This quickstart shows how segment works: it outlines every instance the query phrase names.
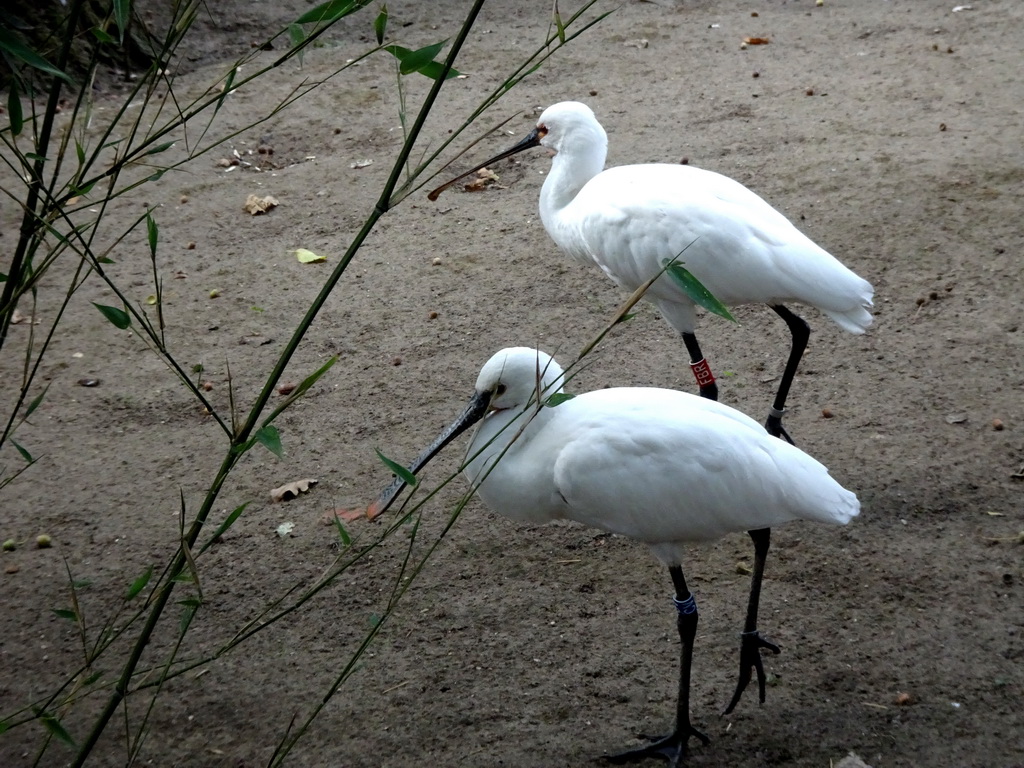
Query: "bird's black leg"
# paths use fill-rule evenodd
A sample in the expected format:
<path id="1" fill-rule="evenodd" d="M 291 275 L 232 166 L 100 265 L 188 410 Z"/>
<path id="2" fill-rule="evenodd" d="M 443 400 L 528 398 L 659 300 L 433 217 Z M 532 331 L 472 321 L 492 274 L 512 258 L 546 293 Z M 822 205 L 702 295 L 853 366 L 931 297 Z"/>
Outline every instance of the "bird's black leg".
<path id="1" fill-rule="evenodd" d="M 670 572 L 675 588 L 675 603 L 677 610 L 677 625 L 681 642 L 679 683 L 675 729 L 673 733 L 646 746 L 605 758 L 613 764 L 626 764 L 650 758 L 666 759 L 672 768 L 680 766 L 686 754 L 688 741 L 694 735 L 706 745 L 709 741 L 708 737 L 691 725 L 689 715 L 689 701 L 690 675 L 693 646 L 698 620 L 697 606 L 694 598 L 687 588 L 681 567 L 672 565 Z"/>
<path id="2" fill-rule="evenodd" d="M 683 332 L 682 336 L 691 360 L 690 365 L 699 387 L 700 396 L 717 401 L 718 391 L 717 385 L 707 362 L 703 356 L 696 338 L 695 334 Z"/>
<path id="3" fill-rule="evenodd" d="M 810 334 L 809 325 L 800 317 L 781 304 L 771 305 L 771 307 L 786 323 L 790 330 L 792 337 L 792 347 L 776 396 L 765 426 L 769 434 L 784 439 L 792 445 L 793 441 L 782 426 L 781 419 L 785 409 L 785 403 L 799 364 L 808 342 Z"/>
<path id="4" fill-rule="evenodd" d="M 780 651 L 778 646 L 761 637 L 757 630 L 757 619 L 761 586 L 766 558 L 770 543 L 770 528 L 748 531 L 754 544 L 755 550 L 755 560 L 751 583 L 747 614 L 741 641 L 740 666 L 739 680 L 734 694 L 723 714 L 728 714 L 732 712 L 751 679 L 751 669 L 756 670 L 759 690 L 759 699 L 762 704 L 765 700 L 765 692 L 766 680 L 760 652 L 760 648 L 767 648 L 777 655 Z"/>

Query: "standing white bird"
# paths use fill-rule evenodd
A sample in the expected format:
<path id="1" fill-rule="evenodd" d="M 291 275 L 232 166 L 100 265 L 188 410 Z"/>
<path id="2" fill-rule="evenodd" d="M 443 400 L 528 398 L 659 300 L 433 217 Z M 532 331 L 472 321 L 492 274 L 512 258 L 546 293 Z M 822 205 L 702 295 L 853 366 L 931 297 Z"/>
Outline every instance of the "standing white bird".
<path id="1" fill-rule="evenodd" d="M 715 539 L 731 532 L 762 530 L 796 519 L 845 524 L 860 512 L 857 497 L 830 477 L 827 468 L 795 446 L 769 435 L 761 425 L 730 407 L 686 393 L 656 388 L 613 388 L 552 400 L 562 389 L 564 370 L 546 353 L 527 347 L 500 350 L 481 368 L 474 395 L 464 413 L 431 444 L 409 468 L 414 475 L 446 445 L 475 422 L 481 422 L 468 449 L 464 473 L 483 501 L 493 510 L 512 519 L 537 523 L 568 519 L 644 542 L 668 568 L 674 585 L 681 647 L 679 689 L 674 732 L 652 744 L 609 758 L 614 762 L 628 762 L 658 755 L 678 766 L 692 735 L 707 743 L 707 737 L 691 725 L 689 713 L 690 666 L 698 617 L 695 599 L 687 587 L 681 567 L 685 544 Z M 750 678 L 750 666 L 757 667 L 761 702 L 766 694 L 758 647 L 769 644 L 758 636 L 756 627 L 764 550 L 757 550 L 761 568 L 755 569 L 742 644 L 756 658 L 742 675 L 730 708 L 734 706 Z M 399 476 L 365 512 L 372 519 L 386 510 L 406 484 Z M 360 511 L 346 514 L 350 520 L 362 515 Z"/>
<path id="2" fill-rule="evenodd" d="M 816 307 L 849 332 L 861 334 L 870 325 L 873 287 L 808 238 L 754 192 L 728 177 L 687 165 L 655 164 L 629 165 L 604 170 L 608 137 L 589 106 L 571 101 L 552 105 L 542 112 L 535 129 L 519 143 L 430 193 L 430 200 L 468 174 L 531 147 L 542 146 L 556 152 L 540 195 L 540 215 L 545 229 L 561 250 L 585 264 L 595 264 L 622 288 L 631 293 L 676 259 L 726 306 L 765 302 L 787 323 L 794 341 L 766 426 L 772 435 L 788 437 L 780 424 L 786 399 L 809 336 L 808 324 L 784 305 L 790 301 Z M 645 295 L 683 337 L 702 396 L 717 400 L 717 385 L 697 342 L 695 303 L 669 274 L 662 274 Z"/>

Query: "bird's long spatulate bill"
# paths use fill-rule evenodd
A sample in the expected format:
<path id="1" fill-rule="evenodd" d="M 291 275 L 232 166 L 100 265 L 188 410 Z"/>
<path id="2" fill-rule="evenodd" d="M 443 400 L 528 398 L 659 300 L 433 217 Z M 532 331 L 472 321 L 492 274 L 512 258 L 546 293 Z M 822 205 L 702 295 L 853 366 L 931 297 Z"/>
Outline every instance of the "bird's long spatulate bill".
<path id="1" fill-rule="evenodd" d="M 461 415 L 434 440 L 415 460 L 409 467 L 409 471 L 415 475 L 438 453 L 453 440 L 482 418 L 487 413 L 492 394 L 488 392 L 477 392 Z M 366 510 L 366 516 L 371 520 L 387 511 L 406 485 L 405 481 L 399 476 L 393 481 Z"/>
<path id="2" fill-rule="evenodd" d="M 462 179 L 491 164 L 525 150 L 539 145 L 541 137 L 539 131 L 535 128 L 522 140 L 510 148 L 497 155 L 466 172 L 454 178 L 428 193 L 428 199 L 435 201 L 442 192 Z"/>

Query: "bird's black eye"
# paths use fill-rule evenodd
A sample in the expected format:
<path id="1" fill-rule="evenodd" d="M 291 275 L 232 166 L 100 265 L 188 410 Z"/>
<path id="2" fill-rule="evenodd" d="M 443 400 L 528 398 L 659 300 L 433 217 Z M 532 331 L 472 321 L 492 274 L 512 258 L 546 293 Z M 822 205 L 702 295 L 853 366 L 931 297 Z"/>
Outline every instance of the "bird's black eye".
<path id="1" fill-rule="evenodd" d="M 507 390 L 507 384 L 502 383 L 497 386 L 495 393 L 496 396 L 502 396 Z"/>

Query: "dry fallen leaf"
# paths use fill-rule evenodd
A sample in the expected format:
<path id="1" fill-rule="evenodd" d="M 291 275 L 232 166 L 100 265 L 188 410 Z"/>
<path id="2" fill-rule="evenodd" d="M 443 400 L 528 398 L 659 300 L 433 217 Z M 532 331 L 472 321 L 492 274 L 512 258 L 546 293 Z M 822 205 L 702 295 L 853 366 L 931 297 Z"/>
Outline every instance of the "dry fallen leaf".
<path id="1" fill-rule="evenodd" d="M 276 530 L 277 535 L 282 538 L 288 537 L 294 529 L 295 525 L 293 522 L 284 522 L 279 525 Z"/>
<path id="2" fill-rule="evenodd" d="M 359 169 L 367 167 L 373 163 L 373 159 L 362 159 L 354 162 L 350 164 L 350 168 L 355 169 Z"/>
<path id="3" fill-rule="evenodd" d="M 764 45 L 770 43 L 770 39 L 762 37 L 745 37 L 743 40 L 744 43 L 748 45 Z"/>
<path id="4" fill-rule="evenodd" d="M 297 258 L 300 263 L 317 263 L 326 261 L 326 256 L 319 255 L 307 249 L 299 248 L 295 252 Z"/>
<path id="5" fill-rule="evenodd" d="M 465 191 L 478 191 L 484 188 L 490 182 L 496 182 L 499 178 L 497 174 L 487 168 L 483 168 L 476 171 L 474 179 L 464 185 Z"/>
<path id="6" fill-rule="evenodd" d="M 302 493 L 306 493 L 310 488 L 318 483 L 317 479 L 307 478 L 288 483 L 270 491 L 272 501 L 277 502 L 286 501 L 295 498 Z"/>
<path id="7" fill-rule="evenodd" d="M 948 424 L 957 424 L 966 422 L 968 419 L 968 414 L 965 412 L 960 412 L 956 413 L 953 413 L 946 416 L 945 419 Z"/>
<path id="8" fill-rule="evenodd" d="M 272 196 L 268 196 L 261 198 L 251 194 L 248 197 L 244 206 L 244 210 L 248 211 L 253 216 L 262 214 L 275 207 L 280 203 Z"/>
<path id="9" fill-rule="evenodd" d="M 17 324 L 26 323 L 36 325 L 41 322 L 34 315 L 30 316 L 23 315 L 17 308 L 12 312 L 10 323 L 13 324 Z"/>

